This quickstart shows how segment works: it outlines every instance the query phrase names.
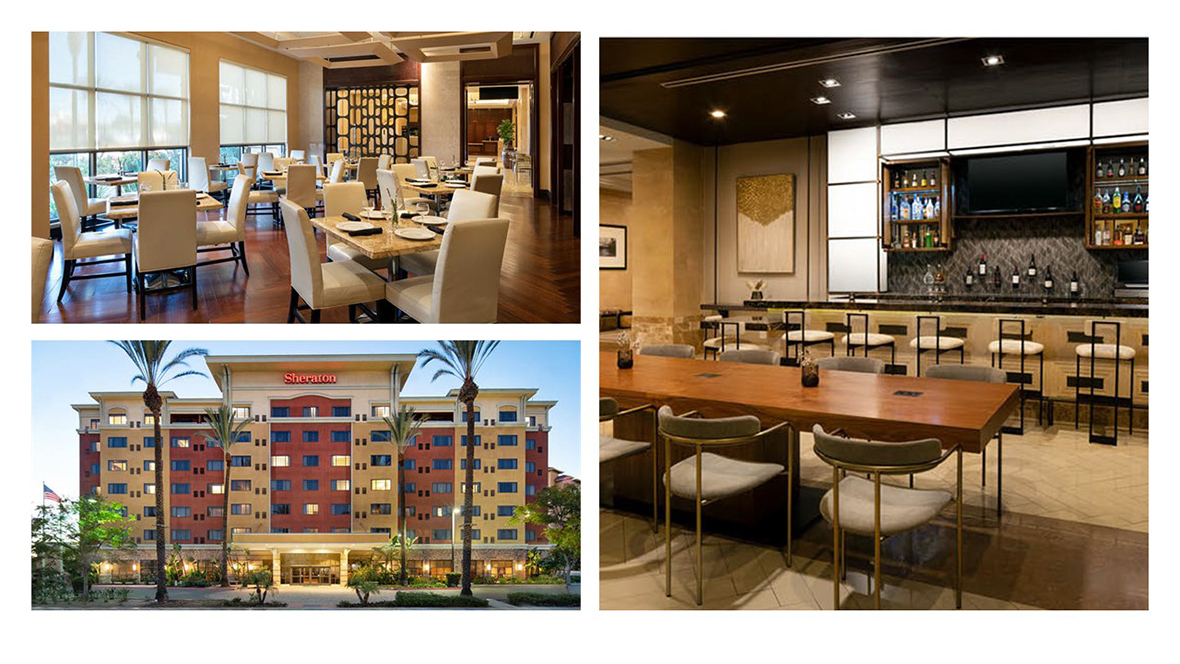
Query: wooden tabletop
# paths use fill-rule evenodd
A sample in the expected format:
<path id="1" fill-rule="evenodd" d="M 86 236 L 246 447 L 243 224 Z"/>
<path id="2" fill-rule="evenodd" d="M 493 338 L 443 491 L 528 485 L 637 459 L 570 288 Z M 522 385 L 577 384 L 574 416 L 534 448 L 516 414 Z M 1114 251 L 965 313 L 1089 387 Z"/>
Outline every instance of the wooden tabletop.
<path id="1" fill-rule="evenodd" d="M 467 187 L 457 188 L 449 187 L 440 182 L 433 186 L 427 186 L 425 187 L 407 182 L 402 182 L 401 187 L 424 194 L 431 195 L 451 195 L 456 191 L 463 189 L 467 189 Z"/>
<path id="2" fill-rule="evenodd" d="M 136 184 L 139 179 L 135 176 L 130 176 L 120 175 L 119 179 L 98 179 L 92 176 L 85 179 L 86 184 L 100 186 L 122 186 L 130 184 Z"/>
<path id="3" fill-rule="evenodd" d="M 373 259 L 382 259 L 439 249 L 441 245 L 442 235 L 436 235 L 432 240 L 411 240 L 399 237 L 393 233 L 394 227 L 391 221 L 383 219 L 361 219 L 382 228 L 383 233 L 376 235 L 352 236 L 336 227 L 338 223 L 349 221 L 340 216 L 311 218 L 312 223 L 317 227 L 356 248 L 367 257 Z M 400 219 L 398 228 L 415 228 L 424 227 L 408 219 Z"/>
<path id="4" fill-rule="evenodd" d="M 234 164 L 228 164 L 224 165 L 218 164 L 208 165 L 208 170 L 213 171 L 235 171 L 239 169 L 238 165 Z"/>
<path id="5" fill-rule="evenodd" d="M 287 180 L 287 176 L 285 173 L 277 174 L 259 173 L 258 179 L 263 180 L 269 180 L 276 183 L 276 184 L 283 183 Z M 328 179 L 321 173 L 317 172 L 316 177 L 316 181 L 322 181 Z"/>
<path id="6" fill-rule="evenodd" d="M 112 201 L 131 200 L 138 201 L 138 196 L 134 194 L 108 199 L 108 209 L 104 217 L 113 220 L 123 220 L 136 218 L 138 214 L 138 205 L 111 205 Z M 196 209 L 199 212 L 222 209 L 222 203 L 216 199 L 203 193 L 198 193 Z"/>
<path id="7" fill-rule="evenodd" d="M 940 439 L 946 448 L 958 443 L 967 452 L 979 453 L 983 445 L 995 435 L 1020 402 L 1017 385 L 953 381 L 940 379 L 821 370 L 819 387 L 802 388 L 799 368 L 635 355 L 633 369 L 618 370 L 615 352 L 600 352 L 600 394 L 624 401 L 627 406 L 648 403 L 670 406 L 678 412 L 697 410 L 710 417 L 754 414 L 766 425 L 789 420 L 798 430 L 809 431 L 817 422 L 827 430 L 844 429 L 849 435 L 885 441 L 902 441 L 931 437 Z M 901 391 L 916 392 L 915 396 L 902 395 Z"/>

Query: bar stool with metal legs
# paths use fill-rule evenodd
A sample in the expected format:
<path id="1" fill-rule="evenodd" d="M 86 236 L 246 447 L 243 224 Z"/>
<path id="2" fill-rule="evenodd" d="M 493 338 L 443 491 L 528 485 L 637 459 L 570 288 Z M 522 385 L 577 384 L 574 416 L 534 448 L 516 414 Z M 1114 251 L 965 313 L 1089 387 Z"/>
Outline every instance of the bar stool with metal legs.
<path id="1" fill-rule="evenodd" d="M 845 324 L 847 332 L 843 340 L 846 346 L 846 355 L 853 355 L 855 348 L 864 348 L 864 357 L 869 357 L 869 350 L 888 346 L 891 354 L 890 365 L 895 364 L 896 354 L 896 339 L 890 335 L 869 332 L 869 316 L 865 313 L 847 312 Z M 863 319 L 863 333 L 853 333 L 853 319 Z"/>
<path id="2" fill-rule="evenodd" d="M 1078 345 L 1075 350 L 1075 430 L 1079 425 L 1079 415 L 1081 399 L 1081 359 L 1089 358 L 1090 370 L 1088 379 L 1089 385 L 1089 426 L 1088 430 L 1089 442 L 1110 445 L 1118 445 L 1118 417 L 1120 400 L 1120 370 L 1122 361 L 1129 360 L 1130 366 L 1130 381 L 1129 393 L 1126 399 L 1129 408 L 1128 423 L 1128 435 L 1133 434 L 1134 361 L 1136 356 L 1136 350 L 1129 346 L 1121 345 L 1121 323 L 1117 321 L 1091 321 L 1090 326 L 1089 342 Z M 1114 409 L 1112 423 L 1113 436 L 1096 436 L 1093 429 L 1096 379 L 1095 374 L 1095 364 L 1097 359 L 1114 360 L 1114 391 L 1112 399 Z M 1098 326 L 1113 327 L 1115 335 L 1115 344 L 1101 343 L 1103 337 L 1098 334 Z"/>
<path id="3" fill-rule="evenodd" d="M 658 440 L 658 427 L 655 414 L 656 410 L 654 406 L 649 404 L 620 411 L 618 403 L 613 399 L 600 397 L 600 423 L 612 421 L 618 418 L 640 412 L 650 411 L 652 419 L 652 442 L 636 441 L 619 438 L 615 436 L 600 434 L 600 465 L 648 451 L 652 452 L 652 530 L 658 530 L 658 467 L 655 441 Z"/>
<path id="4" fill-rule="evenodd" d="M 957 350 L 960 355 L 960 365 L 964 364 L 965 358 L 965 343 L 963 338 L 947 334 L 941 325 L 941 317 L 937 315 L 918 315 L 916 319 L 916 336 L 910 343 L 910 347 L 916 350 L 916 375 L 921 377 L 921 358 L 924 352 L 935 352 L 935 365 L 940 364 L 940 358 L 943 353 Z M 924 320 L 934 322 L 934 335 L 922 336 L 922 324 Z"/>
<path id="5" fill-rule="evenodd" d="M 1044 345 L 1031 340 L 1032 335 L 1031 331 L 1026 331 L 1026 321 L 1022 319 L 998 319 L 998 338 L 988 344 L 988 350 L 991 357 L 991 366 L 997 367 L 997 355 L 999 369 L 1004 370 L 1004 359 L 1006 355 L 1018 355 L 1020 360 L 1018 377 L 1020 392 L 1020 429 L 1006 429 L 1012 433 L 1023 434 L 1025 419 L 1024 406 L 1027 395 L 1025 385 L 1031 381 L 1026 372 L 1026 357 L 1037 356 L 1039 361 L 1039 386 L 1035 393 L 1038 399 L 1038 425 L 1042 425 L 1044 408 L 1046 401 L 1044 390 Z M 1017 325 L 1018 332 L 1005 332 L 1006 325 L 1010 329 Z M 1052 424 L 1052 412 L 1050 408 L 1049 423 Z M 1009 380 L 1007 373 L 1005 381 Z"/>
<path id="6" fill-rule="evenodd" d="M 794 311 L 784 311 L 784 325 L 785 329 L 784 340 L 784 355 L 788 365 L 795 366 L 800 364 L 802 353 L 809 347 L 815 345 L 828 344 L 830 348 L 830 356 L 835 356 L 835 335 L 831 332 L 823 330 L 806 329 L 806 312 L 802 310 Z M 796 350 L 793 358 L 791 352 L 791 348 Z"/>
<path id="7" fill-rule="evenodd" d="M 706 339 L 702 345 L 704 359 L 709 359 L 710 352 L 715 360 L 723 353 L 730 350 L 770 350 L 767 346 L 748 339 L 743 341 L 742 337 L 746 330 L 746 322 L 741 320 L 732 320 L 726 319 L 719 315 L 706 316 L 704 321 L 715 326 L 719 331 L 721 335 Z M 728 337 L 726 332 L 728 328 L 733 328 Z"/>
<path id="8" fill-rule="evenodd" d="M 820 425 L 813 426 L 815 456 L 832 466 L 832 487 L 820 501 L 821 515 L 833 525 L 833 596 L 835 609 L 840 609 L 840 582 L 844 565 L 844 536 L 846 532 L 871 536 L 874 543 L 874 564 L 872 581 L 875 608 L 880 609 L 881 575 L 881 543 L 887 537 L 914 529 L 936 519 L 947 504 L 954 501 L 956 509 L 955 599 L 957 609 L 962 607 L 963 524 L 962 515 L 962 449 L 956 445 L 942 452 L 940 440 L 927 439 L 904 442 L 880 442 L 842 437 L 826 433 Z M 956 494 L 940 490 L 919 490 L 882 483 L 882 475 L 902 475 L 928 471 L 941 464 L 953 454 L 957 457 Z M 870 480 L 855 473 L 869 474 Z"/>
<path id="9" fill-rule="evenodd" d="M 691 412 L 678 416 L 666 405 L 658 410 L 658 431 L 665 441 L 665 471 L 663 476 L 665 488 L 666 596 L 671 597 L 671 501 L 672 495 L 693 500 L 695 505 L 696 540 L 697 606 L 703 602 L 702 506 L 749 491 L 784 473 L 788 475 L 787 490 L 787 535 L 786 558 L 787 566 L 791 567 L 791 537 L 793 504 L 789 476 L 792 471 L 789 451 L 787 469 L 779 464 L 742 461 L 703 451 L 705 447 L 712 448 L 755 442 L 790 425 L 786 421 L 762 430 L 759 419 L 753 415 L 712 419 L 704 419 Z M 694 455 L 671 465 L 671 449 L 673 444 L 693 447 Z"/>
<path id="10" fill-rule="evenodd" d="M 947 364 L 928 368 L 927 377 L 953 380 L 983 382 L 997 384 L 1007 383 L 1007 374 L 998 368 L 972 365 L 959 365 Z M 1003 428 L 994 437 L 997 442 L 997 475 L 996 479 L 997 495 L 997 515 L 1002 514 L 1002 470 Z M 981 485 L 986 488 L 987 464 L 987 444 L 991 441 L 983 441 L 981 448 Z M 909 486 L 913 487 L 911 475 Z"/>

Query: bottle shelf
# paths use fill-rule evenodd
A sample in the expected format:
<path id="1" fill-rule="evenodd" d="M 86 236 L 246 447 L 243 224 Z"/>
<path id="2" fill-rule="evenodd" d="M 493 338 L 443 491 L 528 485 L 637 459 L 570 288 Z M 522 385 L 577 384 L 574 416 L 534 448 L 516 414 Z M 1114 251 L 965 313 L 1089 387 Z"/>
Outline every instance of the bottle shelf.
<path id="1" fill-rule="evenodd" d="M 1149 250 L 1149 244 L 1142 244 L 1138 245 L 1134 244 L 1128 245 L 1098 245 L 1087 243 L 1085 248 L 1093 250 Z"/>
<path id="2" fill-rule="evenodd" d="M 911 188 L 890 188 L 888 193 L 895 194 L 922 193 L 941 193 L 941 187 L 937 185 L 932 186 Z"/>
<path id="3" fill-rule="evenodd" d="M 1093 184 L 1097 187 L 1120 187 L 1130 185 L 1148 185 L 1149 181 L 1148 176 L 1137 176 L 1132 178 L 1096 178 Z"/>
<path id="4" fill-rule="evenodd" d="M 1098 222 L 1106 220 L 1123 220 L 1146 219 L 1150 216 L 1147 212 L 1139 213 L 1106 213 L 1094 212 L 1094 221 Z"/>
<path id="5" fill-rule="evenodd" d="M 891 220 L 888 222 L 894 224 L 917 225 L 938 225 L 942 221 L 936 218 L 930 219 L 905 219 Z"/>
<path id="6" fill-rule="evenodd" d="M 900 247 L 896 248 L 892 247 L 888 247 L 884 248 L 884 251 L 889 252 L 941 252 L 950 251 L 950 247 L 944 246 L 939 247 L 920 247 L 916 248 Z"/>

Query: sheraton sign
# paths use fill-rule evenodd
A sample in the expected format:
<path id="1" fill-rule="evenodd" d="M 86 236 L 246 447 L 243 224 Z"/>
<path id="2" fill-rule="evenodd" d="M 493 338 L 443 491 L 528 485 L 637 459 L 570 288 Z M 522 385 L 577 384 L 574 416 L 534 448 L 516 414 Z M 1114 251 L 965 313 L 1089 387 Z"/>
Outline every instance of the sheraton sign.
<path id="1" fill-rule="evenodd" d="M 285 384 L 334 384 L 338 381 L 335 374 L 308 374 L 286 373 L 282 376 Z"/>

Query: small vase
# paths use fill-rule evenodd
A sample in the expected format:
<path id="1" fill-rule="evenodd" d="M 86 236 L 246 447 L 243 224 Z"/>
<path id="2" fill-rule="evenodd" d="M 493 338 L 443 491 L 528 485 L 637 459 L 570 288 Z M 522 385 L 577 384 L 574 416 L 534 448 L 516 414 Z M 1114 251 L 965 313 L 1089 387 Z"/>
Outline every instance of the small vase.
<path id="1" fill-rule="evenodd" d="M 801 365 L 801 383 L 803 387 L 817 387 L 820 381 L 819 368 L 818 364 L 809 358 L 805 358 Z"/>
<path id="2" fill-rule="evenodd" d="M 630 347 L 625 349 L 619 349 L 617 352 L 617 365 L 619 369 L 629 369 L 633 367 L 633 351 Z"/>
<path id="3" fill-rule="evenodd" d="M 751 300 L 757 301 L 761 301 L 763 298 L 763 294 L 761 290 L 756 290 L 751 292 Z"/>

